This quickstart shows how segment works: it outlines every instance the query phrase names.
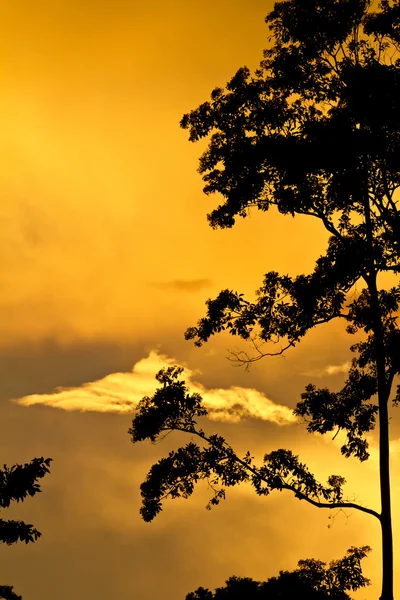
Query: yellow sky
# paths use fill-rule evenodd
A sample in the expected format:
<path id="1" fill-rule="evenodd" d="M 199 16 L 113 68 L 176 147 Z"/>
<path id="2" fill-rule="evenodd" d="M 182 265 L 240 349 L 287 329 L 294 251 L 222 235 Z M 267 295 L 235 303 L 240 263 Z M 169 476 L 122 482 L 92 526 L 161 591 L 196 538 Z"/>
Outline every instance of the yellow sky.
<path id="1" fill-rule="evenodd" d="M 112 4 L 99 2 L 4 3 L 1 28 L 0 181 L 3 199 L 1 213 L 3 284 L 0 315 L 3 339 L 56 337 L 63 340 L 70 336 L 120 339 L 137 334 L 138 328 L 163 327 L 165 311 L 177 323 L 176 302 L 183 302 L 180 294 L 154 292 L 151 284 L 177 280 L 208 279 L 217 291 L 221 285 L 257 287 L 266 268 L 290 263 L 289 269 L 295 269 L 291 250 L 282 248 L 282 233 L 272 220 L 268 226 L 258 217 L 231 232 L 211 232 L 204 217 L 216 200 L 203 198 L 196 168 L 200 149 L 187 143 L 187 134 L 177 126 L 182 115 L 209 94 L 210 87 L 226 81 L 238 64 L 258 62 L 267 31 L 263 23 L 265 3 L 254 3 L 251 11 L 238 3 L 211 3 L 187 9 L 185 2 L 151 4 L 119 1 Z M 199 302 L 186 294 L 182 312 L 195 317 L 207 291 L 199 290 Z M 303 229 L 296 223 L 288 221 L 283 225 L 296 243 L 302 244 Z M 301 252 L 300 264 L 312 260 L 313 252 Z M 308 226 L 320 240 L 326 238 L 316 227 Z"/>
<path id="2" fill-rule="evenodd" d="M 43 538 L 34 546 L 0 549 L 3 566 L 0 583 L 11 583 L 26 600 L 106 598 L 150 600 L 177 600 L 200 585 L 215 587 L 233 574 L 265 579 L 309 556 L 328 560 L 342 556 L 350 545 L 369 544 L 377 550 L 367 564 L 371 576 L 379 577 L 379 532 L 366 516 L 336 517 L 334 527 L 327 530 L 328 516 L 281 495 L 260 500 L 244 490 L 233 491 L 224 505 L 209 513 L 204 511 L 205 489 L 189 502 L 171 503 L 151 526 L 140 522 L 138 487 L 152 461 L 161 456 L 164 448 L 132 447 L 126 434 L 131 416 L 109 413 L 109 405 L 87 413 L 51 408 L 55 387 L 67 388 L 62 407 L 71 409 L 71 402 L 91 402 L 89 382 L 100 382 L 102 392 L 110 381 L 139 393 L 131 369 L 158 352 L 202 371 L 192 380 L 227 414 L 232 391 L 239 390 L 257 418 L 234 424 L 225 419 L 210 423 L 240 446 L 260 454 L 278 447 L 295 447 L 324 478 L 327 463 L 350 475 L 364 501 L 376 502 L 374 467 L 341 460 L 337 447 L 310 436 L 298 425 L 281 426 L 260 412 L 263 398 L 286 415 L 310 379 L 338 387 L 343 380 L 349 340 L 336 325 L 321 329 L 286 359 L 260 363 L 249 374 L 233 368 L 224 360 L 227 338 L 216 339 L 200 350 L 183 341 L 183 331 L 204 313 L 204 300 L 226 286 L 249 294 L 260 285 L 263 273 L 272 269 L 292 274 L 311 270 L 328 237 L 315 221 L 254 214 L 228 231 L 211 231 L 205 218 L 217 199 L 204 197 L 196 163 L 202 147 L 190 145 L 178 124 L 182 114 L 204 101 L 215 86 L 224 84 L 240 65 L 257 66 L 268 32 L 262 20 L 272 4 L 267 1 L 150 2 L 130 0 L 0 0 L 0 303 L 1 447 L 3 460 L 12 463 L 43 455 L 53 456 L 52 474 L 45 481 L 43 494 L 13 511 L 43 531 Z M 12 398 L 37 398 L 31 409 L 9 402 Z M 361 594 L 359 598 L 374 598 L 380 581 Z"/>

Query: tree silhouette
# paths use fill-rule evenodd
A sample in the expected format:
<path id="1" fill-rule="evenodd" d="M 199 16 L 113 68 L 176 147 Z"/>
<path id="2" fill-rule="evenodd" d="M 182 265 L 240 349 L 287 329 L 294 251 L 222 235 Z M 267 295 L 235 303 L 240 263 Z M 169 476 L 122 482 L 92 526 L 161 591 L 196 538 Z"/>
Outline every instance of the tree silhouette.
<path id="1" fill-rule="evenodd" d="M 51 460 L 50 458 L 45 459 L 43 457 L 32 459 L 30 463 L 22 465 L 17 464 L 10 467 L 5 466 L 0 471 L 0 508 L 8 508 L 12 501 L 18 502 L 23 501 L 28 496 L 32 497 L 41 491 L 40 485 L 36 481 L 42 478 L 48 473 Z M 0 542 L 10 545 L 20 541 L 27 543 L 36 541 L 42 534 L 30 524 L 27 524 L 22 521 L 0 519 Z M 21 596 L 18 596 L 13 590 L 13 586 L 0 585 L 0 598 L 7 600 L 21 600 Z"/>
<path id="2" fill-rule="evenodd" d="M 22 596 L 17 595 L 13 590 L 13 586 L 12 586 L 2 585 L 4 586 L 0 586 L 0 597 L 4 600 L 22 600 Z"/>
<path id="3" fill-rule="evenodd" d="M 218 192 L 224 201 L 207 217 L 213 228 L 229 228 L 254 207 L 265 212 L 273 206 L 283 215 L 305 215 L 320 221 L 330 235 L 326 253 L 317 259 L 313 273 L 294 277 L 268 272 L 254 301 L 247 301 L 242 294 L 227 289 L 207 302 L 207 315 L 185 333 L 199 347 L 215 333 L 225 330 L 252 343 L 254 355 L 240 350 L 232 355 L 238 363 L 247 365 L 264 357 L 282 353 L 296 346 L 311 328 L 341 318 L 349 334 L 363 333 L 363 339 L 350 347 L 354 355 L 344 387 L 337 393 L 308 384 L 294 413 L 305 419 L 308 431 L 323 434 L 334 431 L 343 431 L 347 436 L 341 454 L 364 461 L 369 457 L 366 434 L 378 426 L 381 512 L 343 500 L 343 477 L 333 474 L 323 486 L 289 450 L 280 449 L 267 455 L 262 466 L 255 465 L 249 452 L 241 459 L 220 435 L 209 435 L 197 426 L 196 418 L 206 415 L 200 396 L 188 394 L 178 368 L 163 370 L 156 376 L 162 385 L 152 398 L 143 398 L 130 431 L 133 441 L 156 439 L 173 429 L 197 435 L 205 443 L 202 449 L 192 441 L 152 467 L 142 489 L 144 519 L 151 520 L 160 510 L 163 497 L 190 496 L 198 479 L 211 479 L 216 491 L 209 505 L 216 504 L 225 496 L 225 487 L 249 480 L 259 495 L 286 488 L 318 508 L 352 507 L 377 518 L 382 530 L 382 600 L 393 600 L 393 551 L 389 461 L 389 402 L 400 403 L 400 386 L 392 393 L 394 378 L 400 374 L 400 335 L 397 316 L 400 299 L 400 284 L 388 290 L 378 287 L 379 273 L 400 274 L 400 216 L 398 208 L 400 177 L 400 4 L 396 1 L 382 0 L 378 7 L 369 0 L 288 0 L 277 2 L 266 19 L 271 35 L 260 66 L 252 75 L 246 67 L 240 68 L 224 89 L 214 89 L 209 100 L 182 118 L 181 124 L 193 142 L 211 136 L 207 150 L 202 154 L 199 170 L 204 180 L 206 194 Z M 356 294 L 349 294 L 359 280 L 365 288 Z"/>
<path id="4" fill-rule="evenodd" d="M 362 575 L 361 566 L 361 561 L 367 554 L 370 549 L 369 547 L 351 547 L 344 558 L 331 562 L 328 567 L 324 562 L 313 559 L 299 560 L 297 569 L 292 572 L 280 571 L 279 576 L 270 578 L 265 582 L 258 582 L 248 578 L 232 577 L 227 580 L 225 587 L 217 588 L 214 593 L 207 589 L 201 587 L 186 596 L 186 600 L 292 600 L 296 598 L 300 600 L 350 600 L 349 591 L 353 591 L 370 584 L 369 580 Z"/>

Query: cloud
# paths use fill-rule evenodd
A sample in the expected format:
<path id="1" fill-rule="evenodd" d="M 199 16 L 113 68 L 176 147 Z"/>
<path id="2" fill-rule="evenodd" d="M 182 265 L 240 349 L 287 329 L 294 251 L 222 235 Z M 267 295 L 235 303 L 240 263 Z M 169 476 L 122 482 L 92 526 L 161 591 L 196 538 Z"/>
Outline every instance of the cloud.
<path id="1" fill-rule="evenodd" d="M 338 365 L 328 365 L 320 369 L 316 369 L 312 370 L 302 373 L 302 375 L 306 376 L 321 377 L 334 375 L 342 373 L 347 374 L 351 366 L 351 361 L 347 361 L 343 363 Z"/>
<path id="2" fill-rule="evenodd" d="M 350 368 L 351 364 L 348 360 L 347 362 L 337 365 L 328 365 L 324 370 L 324 374 L 330 375 L 334 375 L 340 373 L 348 373 L 348 372 Z"/>
<path id="3" fill-rule="evenodd" d="M 85 383 L 78 387 L 68 388 L 59 387 L 51 394 L 33 394 L 13 401 L 22 406 L 43 405 L 70 411 L 91 411 L 127 414 L 133 411 L 143 396 L 152 395 L 156 388 L 155 374 L 160 368 L 176 364 L 176 360 L 152 350 L 148 356 L 138 361 L 133 367 L 132 372 L 113 373 L 97 381 Z M 187 384 L 191 391 L 200 393 L 209 412 L 209 417 L 214 420 L 238 422 L 246 418 L 253 418 L 281 425 L 291 424 L 297 421 L 291 409 L 283 405 L 277 404 L 256 389 L 237 387 L 208 389 L 193 379 L 196 373 L 185 366 L 184 376 Z"/>
<path id="4" fill-rule="evenodd" d="M 239 422 L 245 418 L 254 418 L 275 423 L 275 424 L 284 425 L 298 422 L 292 410 L 283 405 L 277 404 L 255 389 L 234 386 L 227 389 L 225 389 L 197 390 L 202 394 L 211 419 L 234 422 Z"/>
<path id="5" fill-rule="evenodd" d="M 168 289 L 185 292 L 196 292 L 206 288 L 210 287 L 212 283 L 211 280 L 205 278 L 203 279 L 194 279 L 184 280 L 178 279 L 170 281 L 165 282 L 151 283 L 152 287 L 155 287 L 161 289 Z"/>

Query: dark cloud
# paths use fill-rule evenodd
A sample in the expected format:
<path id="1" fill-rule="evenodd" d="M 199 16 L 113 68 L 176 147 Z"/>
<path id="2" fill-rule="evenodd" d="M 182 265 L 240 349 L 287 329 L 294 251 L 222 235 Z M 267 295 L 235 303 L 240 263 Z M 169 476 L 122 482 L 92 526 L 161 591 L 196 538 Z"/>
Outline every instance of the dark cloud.
<path id="1" fill-rule="evenodd" d="M 153 288 L 154 287 L 161 289 L 173 290 L 181 292 L 187 292 L 192 293 L 211 287 L 212 281 L 208 279 L 204 278 L 202 279 L 178 279 L 166 282 L 158 282 L 150 284 Z"/>

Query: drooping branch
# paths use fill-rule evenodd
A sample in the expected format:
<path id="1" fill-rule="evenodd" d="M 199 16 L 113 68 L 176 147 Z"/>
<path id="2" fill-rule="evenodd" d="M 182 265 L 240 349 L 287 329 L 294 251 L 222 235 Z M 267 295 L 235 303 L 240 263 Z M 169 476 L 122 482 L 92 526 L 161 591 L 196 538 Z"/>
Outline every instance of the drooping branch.
<path id="1" fill-rule="evenodd" d="M 304 500 L 310 504 L 318 508 L 331 509 L 338 508 L 336 509 L 344 508 L 355 509 L 365 513 L 373 516 L 380 520 L 381 516 L 378 512 L 374 510 L 352 502 L 339 502 L 334 504 L 332 503 L 325 503 L 316 501 L 297 491 L 290 486 L 283 486 L 283 489 L 287 489 L 293 492 L 298 499 Z"/>
<path id="2" fill-rule="evenodd" d="M 199 438 L 207 444 L 202 448 L 192 441 L 175 451 L 171 452 L 152 467 L 141 487 L 143 503 L 141 511 L 144 520 L 151 521 L 162 509 L 162 501 L 167 498 L 188 497 L 192 494 L 196 483 L 202 480 L 208 481 L 214 494 L 207 507 L 218 504 L 225 496 L 225 489 L 246 482 L 251 483 L 258 495 L 267 495 L 274 490 L 289 490 L 298 498 L 306 501 L 318 508 L 352 508 L 374 516 L 380 520 L 380 515 L 373 510 L 343 499 L 344 478 L 336 475 L 329 476 L 327 486 L 318 483 L 305 465 L 291 451 L 281 449 L 265 455 L 263 466 L 256 466 L 249 452 L 241 459 L 221 435 L 207 435 L 197 424 L 197 418 L 206 416 L 208 411 L 201 405 L 202 398 L 197 394 L 189 394 L 184 382 L 177 380 L 183 369 L 176 367 L 160 370 L 156 377 L 164 386 L 158 389 L 152 398 L 145 397 L 139 404 L 129 432 L 133 442 L 149 439 L 154 442 L 166 432 L 179 431 Z M 154 415 L 159 415 L 156 421 Z"/>

